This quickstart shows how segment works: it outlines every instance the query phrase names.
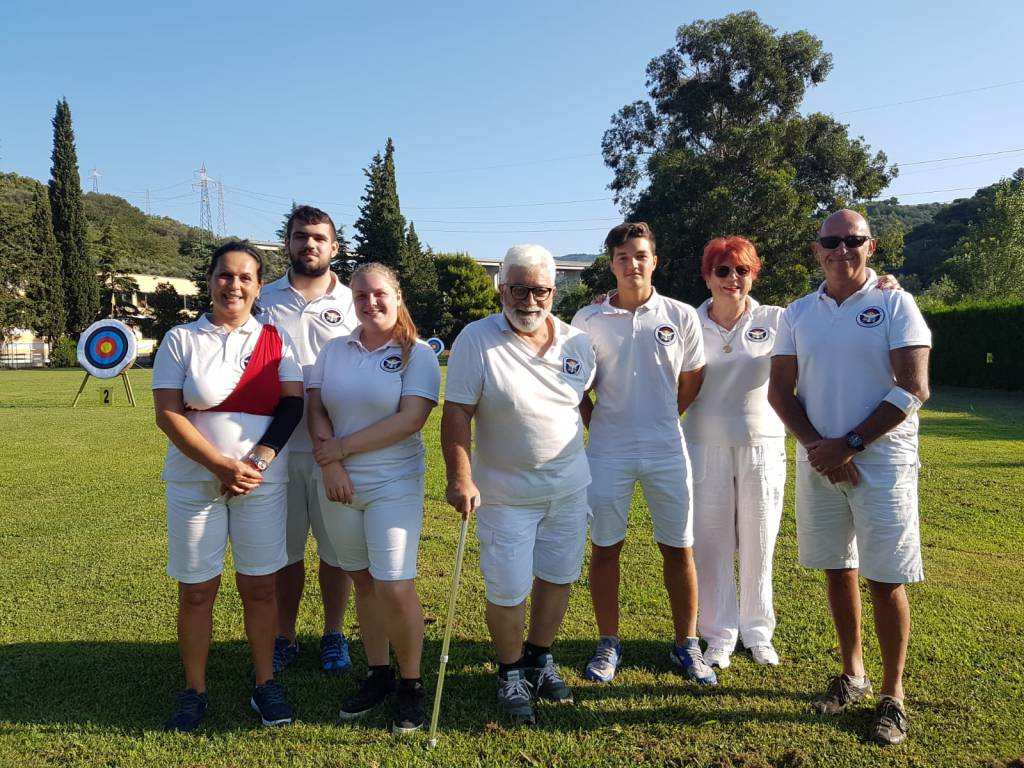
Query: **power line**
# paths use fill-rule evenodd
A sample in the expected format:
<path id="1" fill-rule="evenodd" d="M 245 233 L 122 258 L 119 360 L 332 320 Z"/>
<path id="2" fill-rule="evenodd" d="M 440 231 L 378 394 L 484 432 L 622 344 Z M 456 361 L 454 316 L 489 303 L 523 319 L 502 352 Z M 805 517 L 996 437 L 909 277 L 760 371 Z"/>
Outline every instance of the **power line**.
<path id="1" fill-rule="evenodd" d="M 980 92 L 1024 84 L 1024 79 L 989 85 L 976 88 L 944 93 L 884 104 L 865 107 L 837 112 L 833 113 L 839 115 L 852 114 L 867 111 L 918 103 L 950 97 Z"/>
<path id="2" fill-rule="evenodd" d="M 977 158 L 1024 152 L 1024 148 L 1001 150 L 997 151 L 966 155 L 955 156 L 926 160 L 901 163 L 896 163 L 897 167 L 911 166 L 935 163 L 951 161 L 956 160 Z"/>

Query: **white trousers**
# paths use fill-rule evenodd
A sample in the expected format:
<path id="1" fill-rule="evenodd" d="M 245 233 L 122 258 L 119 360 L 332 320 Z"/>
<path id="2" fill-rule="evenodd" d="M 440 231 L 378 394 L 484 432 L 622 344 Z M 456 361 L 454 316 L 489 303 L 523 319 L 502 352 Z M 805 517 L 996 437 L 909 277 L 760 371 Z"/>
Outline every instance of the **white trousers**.
<path id="1" fill-rule="evenodd" d="M 694 504 L 694 555 L 699 587 L 698 629 L 709 645 L 733 651 L 739 635 L 747 647 L 770 643 L 776 624 L 773 605 L 772 566 L 775 544 L 781 521 L 786 472 L 785 440 L 779 438 L 756 445 L 724 447 L 692 443 L 688 444 L 693 472 Z M 737 597 L 734 561 L 738 553 L 739 565 L 739 601 Z"/>

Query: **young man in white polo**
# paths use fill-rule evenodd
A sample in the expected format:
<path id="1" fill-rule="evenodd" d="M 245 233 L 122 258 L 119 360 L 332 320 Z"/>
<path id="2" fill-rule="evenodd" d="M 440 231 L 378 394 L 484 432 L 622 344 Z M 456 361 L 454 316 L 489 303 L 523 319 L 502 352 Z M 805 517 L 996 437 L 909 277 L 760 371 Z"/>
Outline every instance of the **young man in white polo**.
<path id="1" fill-rule="evenodd" d="M 717 684 L 716 672 L 704 661 L 697 636 L 697 579 L 693 556 L 693 513 L 690 468 L 679 418 L 699 392 L 705 360 L 701 327 L 694 308 L 656 293 L 651 278 L 657 263 L 654 235 L 643 222 L 615 226 L 604 241 L 618 289 L 601 304 L 586 306 L 575 315 L 572 324 L 591 335 L 596 353 L 595 405 L 587 394 L 580 407 L 590 431 L 587 449 L 592 478 L 587 497 L 592 510 L 590 588 L 600 640 L 584 676 L 598 682 L 612 682 L 623 656 L 619 635 L 619 563 L 635 484 L 639 481 L 652 518 L 655 537 L 662 555 L 664 580 L 673 621 L 674 635 L 670 658 L 686 677 L 701 685 Z"/>
<path id="2" fill-rule="evenodd" d="M 499 660 L 498 709 L 518 722 L 534 722 L 533 697 L 570 704 L 574 697 L 554 664 L 551 647 L 568 605 L 571 584 L 579 577 L 586 539 L 588 508 L 585 495 L 590 478 L 583 442 L 583 426 L 578 406 L 594 375 L 594 357 L 589 337 L 550 314 L 555 292 L 555 264 L 550 252 L 538 245 L 511 247 L 500 269 L 500 284 L 503 312 L 469 324 L 456 339 L 449 359 L 442 427 L 442 443 L 448 476 L 447 499 L 464 517 L 476 509 L 481 568 L 486 586 L 486 618 Z M 523 645 L 527 597 L 532 595 L 529 632 Z M 475 450 L 470 460 L 472 422 L 476 423 Z"/>
<path id="3" fill-rule="evenodd" d="M 348 643 L 343 633 L 344 616 L 352 585 L 351 580 L 342 570 L 324 529 L 322 515 L 312 474 L 315 465 L 309 433 L 305 418 L 290 439 L 287 542 L 288 564 L 277 573 L 278 634 L 275 642 L 274 671 L 280 672 L 297 658 L 299 651 L 296 635 L 296 622 L 305 582 L 305 550 L 310 528 L 316 540 L 319 559 L 319 581 L 324 609 L 324 626 L 320 646 L 321 669 L 330 672 L 342 672 L 351 668 Z M 264 311 L 258 316 L 260 320 L 286 330 L 292 338 L 307 383 L 319 351 L 330 339 L 348 334 L 357 326 L 351 292 L 330 269 L 331 261 L 338 255 L 339 245 L 335 225 L 328 214 L 310 206 L 299 206 L 292 213 L 286 225 L 285 244 L 291 266 L 284 276 L 264 287 L 259 302 Z"/>
<path id="4" fill-rule="evenodd" d="M 904 742 L 908 732 L 902 681 L 910 628 L 909 605 L 904 584 L 923 580 L 917 502 L 918 446 L 918 410 L 929 395 L 927 367 L 932 336 L 912 297 L 903 291 L 879 291 L 875 274 L 866 264 L 876 247 L 866 220 L 854 210 L 840 210 L 826 219 L 812 248 L 826 278 L 817 291 L 792 303 L 783 314 L 773 352 L 769 394 L 770 403 L 798 442 L 796 493 L 797 530 L 801 565 L 825 570 L 828 600 L 839 641 L 842 673 L 831 678 L 825 692 L 812 700 L 814 711 L 833 716 L 871 695 L 873 689 L 865 670 L 861 645 L 859 574 L 865 577 L 870 591 L 882 661 L 883 681 L 871 733 L 872 740 L 882 745 Z"/>

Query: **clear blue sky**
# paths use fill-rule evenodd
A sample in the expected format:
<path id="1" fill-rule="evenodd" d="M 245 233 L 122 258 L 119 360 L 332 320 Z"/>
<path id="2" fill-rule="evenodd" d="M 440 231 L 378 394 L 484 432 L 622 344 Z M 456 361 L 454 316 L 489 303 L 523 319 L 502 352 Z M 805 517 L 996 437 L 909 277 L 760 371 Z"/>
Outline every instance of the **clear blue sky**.
<path id="1" fill-rule="evenodd" d="M 479 258 L 497 258 L 514 242 L 541 242 L 557 254 L 597 251 L 606 229 L 621 219 L 606 187 L 612 176 L 600 158 L 600 141 L 614 111 L 644 95 L 645 65 L 671 45 L 677 26 L 749 7 L 729 2 L 473 2 L 323 3 L 320 11 L 291 11 L 282 2 L 40 2 L 5 0 L 0 9 L 0 170 L 48 179 L 54 106 L 63 95 L 71 104 L 83 185 L 90 189 L 89 170 L 99 169 L 99 191 L 122 195 L 143 209 L 149 188 L 152 212 L 197 224 L 200 204 L 193 173 L 204 161 L 211 177 L 224 181 L 227 232 L 260 239 L 271 238 L 291 200 L 315 203 L 332 214 L 350 236 L 364 182 L 361 170 L 390 135 L 395 140 L 400 200 L 405 214 L 434 250 L 467 250 Z M 763 20 L 782 31 L 806 29 L 819 37 L 835 59 L 829 81 L 810 92 L 804 108 L 832 113 L 892 161 L 905 164 L 956 156 L 1018 150 L 988 157 L 906 166 L 885 195 L 916 203 L 962 197 L 1024 165 L 1024 2 L 870 1 L 846 5 L 798 1 L 757 8 Z M 899 102 L 975 90 L 909 104 Z"/>

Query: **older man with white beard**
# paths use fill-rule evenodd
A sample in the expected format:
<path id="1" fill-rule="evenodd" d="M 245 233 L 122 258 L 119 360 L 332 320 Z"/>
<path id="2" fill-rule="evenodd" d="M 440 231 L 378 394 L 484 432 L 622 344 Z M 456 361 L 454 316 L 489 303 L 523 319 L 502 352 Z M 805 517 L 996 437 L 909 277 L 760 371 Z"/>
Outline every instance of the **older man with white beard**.
<path id="1" fill-rule="evenodd" d="M 567 608 L 571 584 L 579 578 L 586 539 L 588 513 L 586 490 L 591 480 L 583 440 L 583 426 L 578 406 L 594 377 L 595 360 L 589 336 L 550 314 L 555 290 L 555 264 L 550 252 L 534 244 L 509 248 L 499 274 L 503 311 L 468 325 L 455 340 L 449 361 L 442 426 L 442 443 L 448 476 L 447 499 L 464 517 L 476 510 L 481 565 L 487 593 L 486 618 L 499 660 L 498 707 L 516 722 L 534 723 L 533 697 L 559 703 L 572 703 L 574 697 L 554 664 L 551 647 Z M 532 595 L 529 632 L 523 646 L 527 597 Z M 470 455 L 472 421 L 478 427 L 472 461 Z"/>

